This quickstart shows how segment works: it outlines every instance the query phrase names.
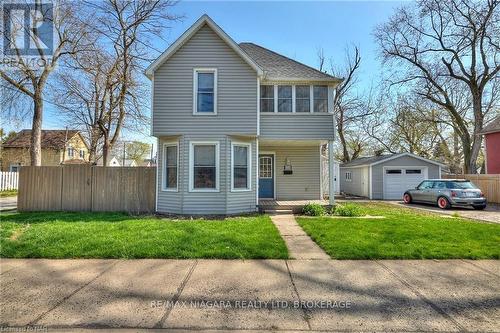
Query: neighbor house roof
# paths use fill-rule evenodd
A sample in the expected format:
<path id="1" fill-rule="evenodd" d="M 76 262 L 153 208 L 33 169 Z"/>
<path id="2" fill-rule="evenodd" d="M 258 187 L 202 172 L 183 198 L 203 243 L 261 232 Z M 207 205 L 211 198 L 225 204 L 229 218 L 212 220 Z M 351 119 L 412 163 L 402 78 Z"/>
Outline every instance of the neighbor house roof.
<path id="1" fill-rule="evenodd" d="M 342 80 L 327 74 L 268 49 L 253 43 L 240 43 L 239 45 L 263 70 L 266 78 L 277 80 L 300 80 L 323 81 L 333 81 L 338 82 Z"/>
<path id="2" fill-rule="evenodd" d="M 66 142 L 75 135 L 80 132 L 76 130 L 42 130 L 41 139 L 41 148 L 44 149 L 50 148 L 53 149 L 64 149 Z M 29 148 L 31 145 L 31 130 L 26 129 L 19 131 L 16 136 L 5 142 L 2 146 L 5 148 Z"/>
<path id="3" fill-rule="evenodd" d="M 423 160 L 430 163 L 443 166 L 443 164 L 439 162 L 427 159 L 414 154 L 408 153 L 398 153 L 394 154 L 380 155 L 377 156 L 361 157 L 346 163 L 341 164 L 340 167 L 344 168 L 353 167 L 367 166 L 371 166 L 404 156 L 409 156 L 418 159 Z"/>
<path id="4" fill-rule="evenodd" d="M 500 132 L 500 116 L 498 116 L 487 124 L 483 129 L 480 134 L 485 134 L 497 132 Z"/>

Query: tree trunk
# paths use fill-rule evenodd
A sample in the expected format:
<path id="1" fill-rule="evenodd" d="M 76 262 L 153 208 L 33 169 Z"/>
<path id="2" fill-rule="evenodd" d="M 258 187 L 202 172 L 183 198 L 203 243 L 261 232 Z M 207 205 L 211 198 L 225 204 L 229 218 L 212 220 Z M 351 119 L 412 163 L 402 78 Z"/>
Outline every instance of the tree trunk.
<path id="1" fill-rule="evenodd" d="M 103 162 L 103 166 L 109 166 L 109 160 L 108 162 L 109 156 L 109 141 L 107 137 L 104 138 L 103 147 L 103 157 L 102 155 Z"/>
<path id="2" fill-rule="evenodd" d="M 32 124 L 31 141 L 31 146 L 30 157 L 32 166 L 41 166 L 41 134 L 42 128 L 43 106 L 43 102 L 41 92 L 36 91 L 34 98 L 34 111 Z"/>
<path id="3" fill-rule="evenodd" d="M 482 140 L 482 135 L 477 134 L 482 131 L 484 118 L 483 114 L 482 105 L 482 94 L 483 92 L 478 89 L 477 91 L 473 90 L 472 93 L 473 101 L 474 125 L 472 143 L 470 154 L 470 159 L 468 164 L 469 173 L 477 174 L 477 162 L 481 148 Z"/>

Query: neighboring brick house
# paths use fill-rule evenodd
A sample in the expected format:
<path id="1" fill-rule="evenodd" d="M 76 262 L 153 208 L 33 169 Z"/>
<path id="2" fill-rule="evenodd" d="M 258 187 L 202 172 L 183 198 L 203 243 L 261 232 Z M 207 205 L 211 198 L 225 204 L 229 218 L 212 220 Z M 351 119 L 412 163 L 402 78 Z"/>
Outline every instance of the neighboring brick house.
<path id="1" fill-rule="evenodd" d="M 42 130 L 41 146 L 42 150 L 42 166 L 56 166 L 62 164 L 77 164 L 89 162 L 88 146 L 78 130 Z M 1 171 L 17 171 L 20 166 L 30 165 L 30 150 L 31 130 L 22 130 L 14 137 L 2 144 L 1 163 Z"/>
<path id="2" fill-rule="evenodd" d="M 484 128 L 481 134 L 485 136 L 485 148 L 486 170 L 486 174 L 500 174 L 500 116 L 499 116 L 487 124 Z"/>

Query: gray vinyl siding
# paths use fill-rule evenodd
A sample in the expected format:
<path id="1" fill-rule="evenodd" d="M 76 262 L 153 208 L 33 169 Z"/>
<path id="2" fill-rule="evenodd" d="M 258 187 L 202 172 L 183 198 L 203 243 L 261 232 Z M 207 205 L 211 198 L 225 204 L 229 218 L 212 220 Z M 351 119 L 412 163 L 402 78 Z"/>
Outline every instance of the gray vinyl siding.
<path id="1" fill-rule="evenodd" d="M 260 121 L 260 137 L 263 139 L 308 139 L 333 140 L 335 128 L 334 129 L 333 115 L 328 113 L 320 114 L 296 114 L 261 114 Z"/>
<path id="2" fill-rule="evenodd" d="M 368 182 L 370 181 L 369 176 L 365 178 L 369 179 L 367 183 L 363 183 L 363 173 L 369 173 L 369 166 L 365 167 L 351 168 L 346 168 L 340 167 L 340 191 L 344 193 L 359 196 L 365 196 L 368 191 L 366 188 L 369 186 Z M 346 172 L 351 172 L 351 181 L 346 181 Z M 363 191 L 364 186 L 366 191 Z"/>
<path id="3" fill-rule="evenodd" d="M 232 214 L 244 212 L 251 212 L 256 210 L 256 195 L 255 191 L 256 173 L 256 149 L 255 140 L 250 140 L 234 139 L 238 142 L 247 142 L 252 144 L 252 150 L 251 191 L 239 192 L 231 192 L 231 137 L 220 135 L 184 135 L 177 138 L 179 145 L 179 162 L 178 171 L 179 175 L 178 192 L 170 192 L 162 191 L 163 171 L 164 167 L 163 160 L 163 153 L 159 154 L 159 170 L 160 172 L 158 182 L 158 212 L 163 213 L 173 213 L 194 215 L 217 214 Z M 189 149 L 191 142 L 219 142 L 219 192 L 189 192 Z M 163 147 L 163 143 L 172 141 L 171 138 L 162 137 L 160 140 L 160 147 Z"/>
<path id="4" fill-rule="evenodd" d="M 320 167 L 321 169 L 319 146 L 302 146 L 298 147 L 268 146 L 259 146 L 259 153 L 268 152 L 275 152 L 275 165 L 276 199 L 279 200 L 318 200 L 321 196 Z M 288 157 L 292 165 L 293 171 L 293 175 L 283 175 L 283 167 Z"/>
<path id="5" fill-rule="evenodd" d="M 425 161 L 408 156 L 404 156 L 388 161 L 372 166 L 372 175 L 373 179 L 372 184 L 372 199 L 383 199 L 383 168 L 386 166 L 415 167 L 428 167 L 428 172 L 427 177 L 430 179 L 434 179 L 439 178 L 439 166 Z"/>
<path id="6" fill-rule="evenodd" d="M 160 136 L 195 133 L 199 135 L 230 134 L 238 134 L 257 135 L 257 74 L 250 66 L 206 25 L 205 25 L 190 39 L 154 73 L 154 89 L 152 126 L 153 136 Z M 218 83 L 217 104 L 217 115 L 193 115 L 193 69 L 201 67 L 210 68 L 217 68 Z"/>

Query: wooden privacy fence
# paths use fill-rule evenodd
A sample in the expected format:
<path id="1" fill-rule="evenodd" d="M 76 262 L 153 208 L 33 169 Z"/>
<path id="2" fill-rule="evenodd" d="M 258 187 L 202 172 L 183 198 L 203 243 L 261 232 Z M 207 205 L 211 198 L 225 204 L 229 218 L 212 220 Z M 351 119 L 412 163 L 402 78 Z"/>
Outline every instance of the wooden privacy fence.
<path id="1" fill-rule="evenodd" d="M 11 190 L 19 189 L 18 188 L 18 172 L 0 172 L 0 191 Z"/>
<path id="2" fill-rule="evenodd" d="M 156 168 L 150 167 L 106 167 L 79 165 L 66 165 L 68 166 L 39 167 L 24 166 L 20 168 L 18 198 L 18 211 L 122 211 L 134 213 L 151 213 L 155 211 L 155 190 Z"/>
<path id="3" fill-rule="evenodd" d="M 443 178 L 452 179 L 467 179 L 471 181 L 482 190 L 488 202 L 496 203 L 500 203 L 500 174 L 488 174 L 490 175 L 482 174 L 467 174 L 463 175 L 444 175 Z"/>

